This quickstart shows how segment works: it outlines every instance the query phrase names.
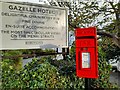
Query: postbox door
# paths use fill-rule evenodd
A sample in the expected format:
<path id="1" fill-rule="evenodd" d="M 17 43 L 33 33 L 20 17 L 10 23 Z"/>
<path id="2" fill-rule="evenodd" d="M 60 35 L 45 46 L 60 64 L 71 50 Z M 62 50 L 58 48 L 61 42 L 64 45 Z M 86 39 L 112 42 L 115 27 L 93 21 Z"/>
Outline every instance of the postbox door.
<path id="1" fill-rule="evenodd" d="M 78 72 L 77 75 L 83 77 L 96 77 L 97 79 L 97 72 L 94 71 L 98 71 L 97 70 L 96 66 L 97 68 L 96 64 L 97 66 L 96 54 L 95 56 L 96 51 L 95 48 L 88 48 L 84 47 L 86 48 L 78 48 L 78 52 L 77 50 L 78 54 L 78 60 L 76 64 L 78 64 L 77 67 L 78 70 L 76 71 Z"/>

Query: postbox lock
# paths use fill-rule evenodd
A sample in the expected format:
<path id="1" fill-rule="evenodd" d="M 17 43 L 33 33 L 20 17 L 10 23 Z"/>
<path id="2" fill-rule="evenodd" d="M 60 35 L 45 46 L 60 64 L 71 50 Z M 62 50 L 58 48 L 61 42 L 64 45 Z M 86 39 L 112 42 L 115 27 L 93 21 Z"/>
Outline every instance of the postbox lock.
<path id="1" fill-rule="evenodd" d="M 89 49 L 87 48 L 83 48 L 83 50 L 87 51 Z"/>
<path id="2" fill-rule="evenodd" d="M 82 51 L 87 51 L 89 49 L 85 47 L 86 48 L 81 48 Z"/>

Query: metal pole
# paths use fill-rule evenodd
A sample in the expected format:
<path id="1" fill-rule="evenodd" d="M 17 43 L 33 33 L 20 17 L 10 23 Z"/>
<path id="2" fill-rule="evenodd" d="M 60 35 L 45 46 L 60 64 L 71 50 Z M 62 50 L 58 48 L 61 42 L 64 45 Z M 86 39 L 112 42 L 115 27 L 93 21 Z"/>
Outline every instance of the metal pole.
<path id="1" fill-rule="evenodd" d="M 58 53 L 58 48 L 56 48 L 56 52 Z"/>
<path id="2" fill-rule="evenodd" d="M 67 55 L 69 55 L 69 46 L 67 49 Z"/>
<path id="3" fill-rule="evenodd" d="M 63 56 L 63 60 L 65 60 L 65 54 L 64 55 L 63 53 L 65 53 L 65 49 L 66 48 L 62 48 L 62 54 Z"/>
<path id="4" fill-rule="evenodd" d="M 92 81 L 88 78 L 85 78 L 85 90 L 91 90 L 91 82 L 89 81 Z"/>

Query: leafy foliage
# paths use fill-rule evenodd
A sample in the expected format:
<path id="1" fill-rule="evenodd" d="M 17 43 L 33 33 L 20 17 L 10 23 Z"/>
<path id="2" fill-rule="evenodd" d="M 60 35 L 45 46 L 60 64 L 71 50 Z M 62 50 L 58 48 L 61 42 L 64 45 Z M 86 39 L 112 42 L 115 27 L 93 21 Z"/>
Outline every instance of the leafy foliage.
<path id="1" fill-rule="evenodd" d="M 59 71 L 58 73 L 58 68 L 50 64 L 50 63 L 46 60 L 50 58 L 43 58 L 39 60 L 37 59 L 33 59 L 33 61 L 25 66 L 25 68 L 21 70 L 16 72 L 13 68 L 12 68 L 5 70 L 8 65 L 6 66 L 2 66 L 4 72 L 2 74 L 2 86 L 3 88 L 2 89 L 22 88 L 28 88 L 32 89 L 39 88 L 76 88 L 81 87 L 81 88 L 85 87 L 83 85 L 82 79 L 78 78 L 77 79 L 74 73 L 72 76 L 72 77 L 65 75 L 60 75 Z M 9 62 L 8 64 L 10 64 Z"/>
<path id="2" fill-rule="evenodd" d="M 98 48 L 99 52 L 99 57 L 98 64 L 99 74 L 99 78 L 95 80 L 93 80 L 94 82 L 93 87 L 96 88 L 117 88 L 117 85 L 112 85 L 109 80 L 111 69 L 112 68 L 108 63 L 108 61 L 107 63 L 105 56 L 106 58 L 106 53 L 104 52 L 103 51 L 99 46 L 99 50 Z"/>
<path id="3" fill-rule="evenodd" d="M 119 47 L 115 46 L 111 41 L 111 39 L 107 38 L 106 38 L 102 41 L 103 42 L 99 41 L 99 45 L 106 54 L 106 56 L 105 57 L 107 61 L 111 59 L 116 59 L 120 57 L 120 51 Z M 106 45 L 106 43 L 107 43 L 107 44 Z"/>
<path id="4" fill-rule="evenodd" d="M 21 60 L 22 62 L 22 57 L 17 57 L 19 58 L 12 58 L 14 59 L 11 58 L 7 59 L 3 59 L 3 64 L 4 62 L 3 66 L 5 63 L 5 66 L 7 66 L 7 63 L 9 65 L 13 65 L 11 66 L 17 70 L 20 70 L 22 68 L 22 64 Z M 2 56 L 7 57 L 12 57 L 18 55 L 22 55 L 22 52 L 18 50 L 13 50 L 9 51 L 10 50 L 6 51 L 2 51 L 1 54 Z M 6 68 L 7 68 L 8 67 L 6 67 Z M 9 67 L 8 68 L 9 70 Z"/>
<path id="5" fill-rule="evenodd" d="M 75 55 L 73 55 L 71 59 L 70 55 L 66 56 L 66 60 L 52 60 L 53 56 L 43 57 L 42 57 L 39 59 L 35 58 L 29 63 L 25 65 L 23 69 L 19 69 L 19 70 L 15 68 L 13 60 L 9 59 L 5 59 L 0 62 L 2 67 L 2 88 L 3 90 L 8 89 L 24 89 L 28 88 L 31 89 L 48 88 L 73 88 L 77 90 L 78 89 L 83 89 L 85 85 L 84 79 L 76 77 L 75 68 Z M 95 80 L 92 80 L 92 87 L 95 88 L 117 88 L 117 86 L 113 85 L 109 82 L 109 76 L 111 68 L 107 63 L 105 60 L 105 58 L 106 54 L 104 53 L 103 52 L 101 48 L 99 48 L 99 78 Z M 73 45 L 71 53 L 72 55 L 74 51 L 75 53 L 75 48 Z M 9 53 L 7 52 L 4 53 L 4 55 L 6 55 L 5 53 Z M 16 52 L 17 54 L 17 51 Z"/>

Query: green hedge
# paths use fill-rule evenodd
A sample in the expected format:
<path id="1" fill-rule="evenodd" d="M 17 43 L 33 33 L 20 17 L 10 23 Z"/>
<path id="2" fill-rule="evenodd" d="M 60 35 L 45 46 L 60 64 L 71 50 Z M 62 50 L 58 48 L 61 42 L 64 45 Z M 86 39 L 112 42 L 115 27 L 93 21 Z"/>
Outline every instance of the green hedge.
<path id="1" fill-rule="evenodd" d="M 74 73 L 72 76 L 72 80 L 70 76 L 64 75 L 64 76 L 60 74 L 58 68 L 50 64 L 47 60 L 47 58 L 43 58 L 39 60 L 38 59 L 34 59 L 31 63 L 27 64 L 24 69 L 21 70 L 16 72 L 13 68 L 9 68 L 9 70 L 4 70 L 4 66 L 2 66 L 2 67 L 4 71 L 2 74 L 2 89 L 11 89 L 15 88 L 16 89 L 20 89 L 20 88 L 22 89 L 29 88 L 33 89 L 38 88 L 84 88 L 83 79 L 79 78 L 76 77 Z"/>
<path id="2" fill-rule="evenodd" d="M 48 88 L 69 88 L 76 89 L 76 90 L 85 88 L 85 83 L 84 78 L 80 78 L 76 77 L 75 62 L 75 53 L 74 55 L 66 56 L 66 60 L 53 60 L 53 56 L 42 57 L 39 59 L 35 58 L 23 68 L 16 68 L 15 62 L 16 58 L 15 60 L 9 59 L 3 59 L 0 62 L 2 69 L 2 73 L 1 77 L 2 83 L 1 81 L 2 89 L 2 90 L 11 89 L 16 89 L 16 90 L 20 89 L 24 89 L 29 88 L 29 89 Z M 111 68 L 110 64 L 109 66 L 105 59 L 105 53 L 101 50 L 103 49 L 99 48 L 99 78 L 97 79 L 92 79 L 91 87 L 94 88 L 118 88 L 117 86 L 110 83 L 109 80 L 109 79 Z M 8 55 L 22 54 L 22 52 L 16 51 L 6 51 L 8 52 L 3 52 L 2 51 L 3 55 L 10 56 Z M 71 50 L 75 52 L 75 47 L 74 46 Z M 18 61 L 23 60 L 20 58 L 18 58 Z M 72 53 L 73 55 L 73 52 Z"/>

